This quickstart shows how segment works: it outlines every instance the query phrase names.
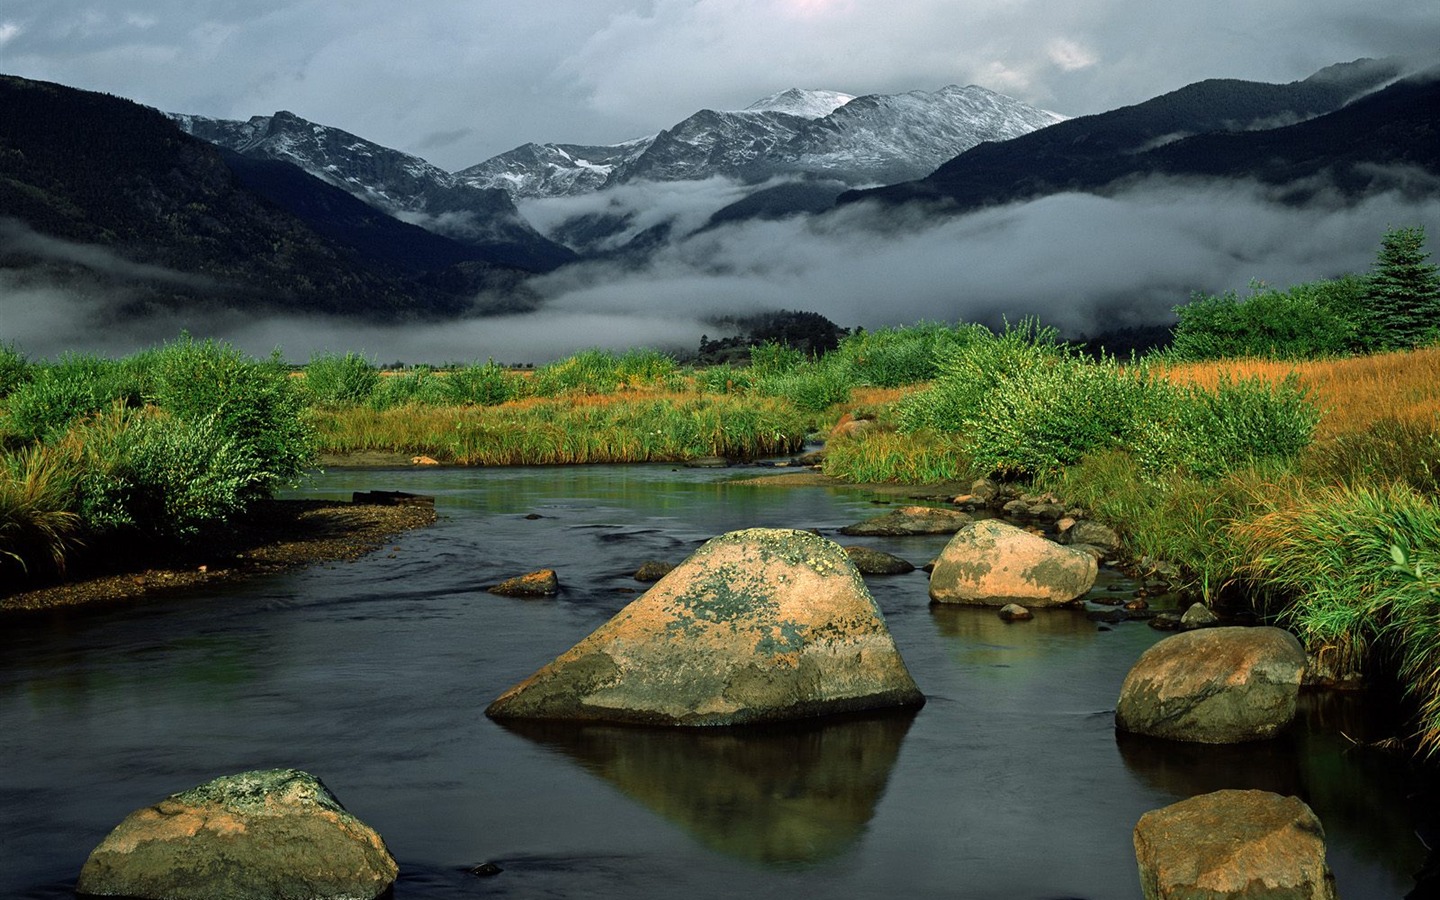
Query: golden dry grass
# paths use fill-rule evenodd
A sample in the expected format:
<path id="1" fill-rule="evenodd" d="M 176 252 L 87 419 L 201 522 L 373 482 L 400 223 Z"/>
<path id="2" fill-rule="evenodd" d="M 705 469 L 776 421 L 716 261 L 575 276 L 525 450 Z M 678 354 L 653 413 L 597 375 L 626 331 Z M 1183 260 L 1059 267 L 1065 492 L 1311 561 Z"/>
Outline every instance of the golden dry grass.
<path id="1" fill-rule="evenodd" d="M 1362 432 L 1380 420 L 1429 424 L 1440 422 L 1440 345 L 1415 350 L 1336 360 L 1285 362 L 1265 360 L 1233 360 L 1180 364 L 1159 370 L 1161 374 L 1176 382 L 1212 387 L 1226 374 L 1233 379 L 1257 377 L 1268 381 L 1280 381 L 1293 371 L 1310 392 L 1324 413 L 1315 436 L 1321 440 L 1341 435 Z"/>

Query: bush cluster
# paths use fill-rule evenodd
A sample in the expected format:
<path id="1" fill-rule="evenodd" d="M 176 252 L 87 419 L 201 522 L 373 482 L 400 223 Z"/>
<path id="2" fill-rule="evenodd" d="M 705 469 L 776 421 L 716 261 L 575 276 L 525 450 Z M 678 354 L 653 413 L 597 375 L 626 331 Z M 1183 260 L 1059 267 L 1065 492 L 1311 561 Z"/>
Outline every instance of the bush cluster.
<path id="1" fill-rule="evenodd" d="M 1172 471 L 1182 471 L 1210 480 L 1242 465 L 1266 458 L 1292 458 L 1308 444 L 1320 416 L 1292 378 L 1277 386 L 1257 380 L 1222 383 L 1216 391 L 1175 385 L 1153 376 L 1144 364 L 1125 366 L 1110 358 L 1090 360 L 1060 342 L 1057 333 L 1028 320 L 997 335 L 975 338 L 946 352 L 933 385 L 902 402 L 899 424 L 904 431 L 932 430 L 957 436 L 966 455 L 980 471 L 1011 479 L 1053 474 L 1091 454 L 1116 448 L 1133 450 L 1149 478 L 1162 478 Z"/>
<path id="2" fill-rule="evenodd" d="M 122 533 L 164 538 L 191 538 L 207 526 L 227 521 L 305 471 L 313 457 L 313 435 L 302 417 L 303 399 L 279 361 L 254 362 L 226 344 L 187 338 L 119 361 L 70 354 L 53 364 L 29 364 L 0 404 L 0 434 L 7 449 L 0 467 L 0 564 L 30 569 L 63 569 L 64 557 L 79 543 Z"/>

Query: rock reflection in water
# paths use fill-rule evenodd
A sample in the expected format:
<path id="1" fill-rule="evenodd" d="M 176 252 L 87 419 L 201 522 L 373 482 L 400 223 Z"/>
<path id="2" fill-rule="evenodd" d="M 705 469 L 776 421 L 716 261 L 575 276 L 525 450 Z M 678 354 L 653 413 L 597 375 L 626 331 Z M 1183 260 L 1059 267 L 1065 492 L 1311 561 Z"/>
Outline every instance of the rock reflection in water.
<path id="1" fill-rule="evenodd" d="M 1418 787 L 1428 801 L 1436 796 L 1423 771 L 1400 756 L 1357 745 L 1350 740 L 1372 740 L 1386 729 L 1375 717 L 1376 700 L 1362 695 L 1306 692 L 1302 693 L 1296 722 L 1277 739 L 1227 746 L 1176 742 L 1117 732 L 1116 739 L 1122 760 L 1131 773 L 1147 785 L 1180 799 L 1224 789 L 1257 789 L 1301 797 L 1319 817 L 1331 846 L 1342 845 L 1359 857 L 1382 863 L 1386 869 L 1397 872 L 1420 872 L 1427 852 L 1415 832 L 1425 824 L 1421 808 L 1398 809 L 1392 799 Z"/>
<path id="2" fill-rule="evenodd" d="M 815 864 L 841 855 L 860 839 L 882 796 L 901 745 L 914 717 L 913 713 L 891 713 L 860 718 L 845 717 L 801 724 L 718 729 L 663 729 L 561 722 L 510 721 L 503 724 L 508 730 L 559 751 L 641 803 L 686 829 L 708 847 L 736 858 L 775 867 Z"/>
<path id="3" fill-rule="evenodd" d="M 946 637 L 962 639 L 954 642 L 951 650 L 962 664 L 978 667 L 981 673 L 986 666 L 1009 666 L 1048 659 L 1058 652 L 1072 653 L 1093 640 L 1098 633 L 1097 623 L 1088 620 L 1083 610 L 1061 609 L 1037 610 L 1032 620 L 1013 623 L 1002 620 L 994 608 L 938 603 L 930 606 L 930 613 L 940 633 Z"/>

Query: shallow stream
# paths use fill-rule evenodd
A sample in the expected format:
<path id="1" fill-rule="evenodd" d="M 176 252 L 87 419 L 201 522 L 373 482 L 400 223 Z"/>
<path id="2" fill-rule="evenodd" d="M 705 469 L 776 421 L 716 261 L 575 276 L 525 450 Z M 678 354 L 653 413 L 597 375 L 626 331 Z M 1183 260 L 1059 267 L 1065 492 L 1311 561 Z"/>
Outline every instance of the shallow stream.
<path id="1" fill-rule="evenodd" d="M 1415 829 L 1427 827 L 1435 794 L 1402 760 L 1352 745 L 1374 734 L 1357 698 L 1306 695 L 1304 718 L 1285 739 L 1241 748 L 1208 748 L 1117 738 L 1111 716 L 1120 684 L 1136 657 L 1162 635 L 1140 623 L 1100 624 L 1079 611 L 1043 611 L 1033 622 L 1004 625 L 992 611 L 929 606 L 924 573 L 866 579 L 928 704 L 917 713 L 764 731 L 677 732 L 605 727 L 505 729 L 482 715 L 493 698 L 603 623 L 643 588 L 630 575 L 649 558 L 678 562 L 712 535 L 753 526 L 835 529 L 885 510 L 863 490 L 728 485 L 736 471 L 633 466 L 596 468 L 344 470 L 312 477 L 295 496 L 348 498 L 352 490 L 404 490 L 436 495 L 440 521 L 368 557 L 124 609 L 5 621 L 0 637 L 0 898 L 67 898 L 88 851 L 128 812 L 222 774 L 267 767 L 299 767 L 320 776 L 350 810 L 381 832 L 402 867 L 395 898 L 556 897 L 915 897 L 1121 900 L 1140 897 L 1130 832 L 1141 813 L 1219 787 L 1258 787 L 1302 797 L 1322 819 L 1342 898 L 1400 898 L 1428 857 Z M 487 585 L 543 566 L 558 570 L 563 592 L 549 601 L 489 596 Z M 854 539 L 923 564 L 947 538 Z M 1096 592 L 1125 592 L 1137 586 L 1112 572 Z M 484 879 L 466 871 L 487 861 L 504 871 Z"/>

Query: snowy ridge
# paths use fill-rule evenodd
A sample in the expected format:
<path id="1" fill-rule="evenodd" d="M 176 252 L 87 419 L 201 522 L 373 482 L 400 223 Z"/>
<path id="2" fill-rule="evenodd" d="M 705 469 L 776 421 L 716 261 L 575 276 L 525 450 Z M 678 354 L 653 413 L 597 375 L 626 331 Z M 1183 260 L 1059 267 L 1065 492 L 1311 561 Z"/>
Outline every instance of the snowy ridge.
<path id="1" fill-rule="evenodd" d="M 342 130 L 310 122 L 286 110 L 267 116 L 255 116 L 243 122 L 169 113 L 170 118 L 185 132 L 248 157 L 287 162 L 394 217 L 474 246 L 505 245 L 532 247 L 550 245 L 520 215 L 507 191 L 476 187 L 418 157 L 379 145 Z"/>
<path id="2" fill-rule="evenodd" d="M 779 176 L 817 177 L 856 186 L 890 183 L 924 177 L 943 163 L 981 142 L 1007 140 L 1064 120 L 1064 116 L 1036 108 L 979 86 L 951 86 L 936 91 L 854 97 L 837 91 L 790 89 L 773 94 L 737 111 L 702 110 L 654 136 L 616 145 L 527 144 L 457 173 L 467 185 L 505 190 L 517 199 L 574 196 L 618 185 L 649 181 L 705 180 L 719 175 L 755 184 Z"/>
<path id="3" fill-rule="evenodd" d="M 855 96 L 839 92 L 822 90 L 808 90 L 792 88 L 766 97 L 747 106 L 744 111 L 755 112 L 779 112 L 811 119 L 819 119 L 829 115 L 855 98 Z"/>

